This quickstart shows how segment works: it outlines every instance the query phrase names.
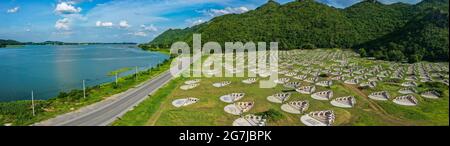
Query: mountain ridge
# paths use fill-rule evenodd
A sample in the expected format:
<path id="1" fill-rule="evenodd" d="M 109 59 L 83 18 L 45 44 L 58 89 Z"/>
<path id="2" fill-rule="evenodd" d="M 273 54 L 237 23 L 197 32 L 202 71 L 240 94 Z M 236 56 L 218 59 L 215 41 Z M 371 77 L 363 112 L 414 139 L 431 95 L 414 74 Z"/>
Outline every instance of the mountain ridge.
<path id="1" fill-rule="evenodd" d="M 448 25 L 446 31 L 440 27 L 435 27 L 433 21 L 443 21 L 448 23 L 448 18 L 440 17 L 431 17 L 427 19 L 423 19 L 423 30 L 440 32 L 437 36 L 440 41 L 432 41 L 432 34 L 415 32 L 418 36 L 408 35 L 414 33 L 413 27 L 411 22 L 422 22 L 415 20 L 424 15 L 430 13 L 430 9 L 442 11 L 448 15 L 448 0 L 425 0 L 414 5 L 402 3 L 384 4 L 371 0 L 358 3 L 344 9 L 335 8 L 312 0 L 299 0 L 287 3 L 282 5 L 274 1 L 270 0 L 267 3 L 255 9 L 243 14 L 233 14 L 216 17 L 205 23 L 195 26 L 182 29 L 171 29 L 163 33 L 148 44 L 140 45 L 144 48 L 169 48 L 172 43 L 178 41 L 184 41 L 191 45 L 193 32 L 202 34 L 202 42 L 214 41 L 222 44 L 225 42 L 235 42 L 239 41 L 243 42 L 252 41 L 257 42 L 261 41 L 266 42 L 278 41 L 280 49 L 317 48 L 352 48 L 360 52 L 362 56 L 374 56 L 379 59 L 398 61 L 402 61 L 407 60 L 411 62 L 419 61 L 423 59 L 430 61 L 448 61 L 448 50 L 441 48 L 448 47 L 448 35 L 446 37 L 442 34 L 448 34 Z M 412 56 L 408 53 L 423 53 L 423 51 L 413 51 L 401 48 L 425 49 L 431 53 L 420 56 Z M 424 40 L 424 43 L 417 43 L 413 46 L 403 43 L 407 40 Z M 389 57 L 392 50 L 398 50 L 394 53 L 403 53 L 398 57 Z M 391 43 L 404 46 L 398 47 L 394 47 L 387 45 Z M 440 57 L 432 54 L 447 54 Z M 392 37 L 396 34 L 401 35 L 405 35 L 405 37 L 400 36 Z M 392 42 L 388 38 L 395 38 Z M 410 37 L 423 37 L 421 38 L 408 38 Z M 438 43 L 434 45 L 428 45 L 431 43 Z M 441 5 L 447 3 L 446 7 Z"/>

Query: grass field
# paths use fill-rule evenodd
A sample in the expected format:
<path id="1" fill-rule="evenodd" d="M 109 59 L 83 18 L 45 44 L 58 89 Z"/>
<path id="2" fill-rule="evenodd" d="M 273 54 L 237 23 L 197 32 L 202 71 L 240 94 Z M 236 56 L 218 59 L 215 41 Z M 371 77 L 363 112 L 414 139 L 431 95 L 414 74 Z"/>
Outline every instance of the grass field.
<path id="1" fill-rule="evenodd" d="M 242 83 L 245 78 L 234 77 L 232 78 L 218 77 L 208 78 L 202 78 L 199 86 L 193 89 L 185 91 L 179 88 L 185 81 L 195 79 L 181 77 L 176 79 L 160 90 L 124 116 L 121 120 L 116 121 L 113 125 L 124 125 L 128 126 L 139 125 L 162 126 L 227 126 L 231 125 L 233 121 L 239 117 L 225 112 L 224 107 L 229 104 L 219 100 L 220 96 L 232 93 L 246 93 L 245 97 L 239 101 L 251 101 L 255 102 L 255 106 L 246 114 L 258 114 L 270 110 L 275 112 L 281 116 L 274 118 L 269 118 L 267 125 L 272 126 L 303 126 L 299 119 L 300 115 L 292 114 L 282 111 L 279 104 L 269 102 L 265 97 L 288 90 L 282 85 L 278 85 L 274 88 L 266 89 L 259 88 L 259 84 L 254 84 L 250 85 Z M 379 82 L 376 88 L 361 89 L 356 85 L 343 84 L 343 81 L 333 81 L 332 87 L 324 87 L 316 86 L 316 91 L 332 90 L 334 94 L 333 98 L 352 95 L 356 98 L 356 104 L 354 108 L 346 109 L 332 106 L 328 101 L 321 101 L 312 99 L 309 95 L 292 92 L 291 98 L 287 101 L 302 100 L 308 100 L 310 103 L 310 107 L 307 112 L 322 110 L 334 110 L 336 117 L 333 125 L 344 126 L 375 126 L 384 125 L 388 126 L 401 125 L 448 125 L 449 119 L 448 90 L 448 86 L 441 83 L 434 83 L 440 85 L 436 88 L 444 92 L 441 99 L 425 99 L 416 94 L 414 95 L 419 101 L 419 105 L 412 107 L 403 106 L 395 104 L 391 101 L 375 101 L 368 98 L 367 95 L 376 91 L 389 91 L 392 98 L 400 95 L 397 91 L 402 87 L 397 84 Z M 201 100 L 197 103 L 185 107 L 175 108 L 171 103 L 173 100 L 187 97 L 195 97 Z M 380 65 L 388 67 L 390 62 L 368 60 L 355 57 L 350 60 L 362 66 Z M 231 80 L 231 85 L 220 88 L 213 87 L 212 83 Z M 422 91 L 430 88 L 419 83 L 418 90 Z M 302 86 L 311 84 L 309 83 L 291 78 L 291 81 L 297 81 L 302 83 Z M 332 63 L 332 61 L 323 61 L 325 66 Z M 320 77 L 319 81 L 329 79 L 329 77 Z M 259 80 L 264 80 L 269 79 L 260 77 Z M 297 68 L 304 69 L 298 65 Z M 281 78 L 286 76 L 280 75 Z"/>

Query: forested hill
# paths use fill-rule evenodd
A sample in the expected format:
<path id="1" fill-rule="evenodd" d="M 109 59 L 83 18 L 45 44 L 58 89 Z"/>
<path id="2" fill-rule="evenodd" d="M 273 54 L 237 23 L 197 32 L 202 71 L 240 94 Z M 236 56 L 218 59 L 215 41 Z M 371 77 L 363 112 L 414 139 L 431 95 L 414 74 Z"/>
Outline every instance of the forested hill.
<path id="1" fill-rule="evenodd" d="M 20 45 L 21 43 L 17 41 L 13 40 L 6 40 L 0 39 L 0 48 L 6 47 L 8 45 Z"/>
<path id="2" fill-rule="evenodd" d="M 380 59 L 399 61 L 407 60 L 413 62 L 422 60 L 437 61 L 448 61 L 448 48 L 449 44 L 448 31 L 448 0 L 425 0 L 415 5 L 396 3 L 388 5 L 372 0 L 367 0 L 344 9 L 335 8 L 310 0 L 299 0 L 282 5 L 274 1 L 270 0 L 267 3 L 254 10 L 241 14 L 230 14 L 214 18 L 208 22 L 185 29 L 170 29 L 142 47 L 147 48 L 169 48 L 172 43 L 178 41 L 192 42 L 192 33 L 202 33 L 202 42 L 215 41 L 220 43 L 241 41 L 242 42 L 252 41 L 257 42 L 261 41 L 265 42 L 278 41 L 280 49 L 337 48 L 352 48 L 358 51 L 364 56 L 373 56 Z"/>

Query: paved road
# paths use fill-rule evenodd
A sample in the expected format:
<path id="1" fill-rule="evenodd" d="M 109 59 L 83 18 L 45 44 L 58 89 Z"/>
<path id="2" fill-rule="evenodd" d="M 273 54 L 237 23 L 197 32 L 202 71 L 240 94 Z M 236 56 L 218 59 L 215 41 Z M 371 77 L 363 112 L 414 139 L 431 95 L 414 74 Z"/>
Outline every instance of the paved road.
<path id="1" fill-rule="evenodd" d="M 57 126 L 104 126 L 109 124 L 113 122 L 119 117 L 120 117 L 128 111 L 147 97 L 151 93 L 155 91 L 164 85 L 173 78 L 170 72 L 166 72 L 156 78 L 151 80 L 138 88 L 138 89 L 128 93 L 126 93 L 118 100 L 108 105 L 99 108 L 94 110 L 89 113 L 80 116 L 74 119 L 69 120 L 65 122 L 57 124 Z"/>
<path id="2" fill-rule="evenodd" d="M 135 89 L 129 90 L 119 95 L 115 99 L 117 100 L 106 101 L 90 107 L 81 110 L 81 112 L 73 112 L 39 123 L 33 125 L 37 126 L 105 126 L 110 124 L 122 116 L 128 111 L 145 99 L 151 94 L 156 91 L 170 81 L 174 77 L 169 70 L 163 73 L 157 77 L 146 82 L 140 86 Z M 197 60 L 201 57 L 197 56 L 192 60 Z"/>

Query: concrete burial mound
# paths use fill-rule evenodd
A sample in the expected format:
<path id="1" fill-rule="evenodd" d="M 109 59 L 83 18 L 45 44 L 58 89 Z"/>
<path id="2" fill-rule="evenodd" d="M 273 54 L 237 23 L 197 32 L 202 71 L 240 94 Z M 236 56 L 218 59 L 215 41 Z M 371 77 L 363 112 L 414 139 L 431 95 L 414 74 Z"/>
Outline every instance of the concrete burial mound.
<path id="1" fill-rule="evenodd" d="M 356 98 L 352 96 L 346 96 L 344 97 L 339 97 L 335 99 L 333 99 L 330 103 L 334 106 L 344 108 L 350 108 L 354 107 L 354 106 L 356 103 Z"/>
<path id="2" fill-rule="evenodd" d="M 407 87 L 413 87 L 418 86 L 416 85 L 418 84 L 413 81 L 407 81 L 409 82 L 405 82 L 401 84 L 402 86 Z"/>
<path id="3" fill-rule="evenodd" d="M 227 86 L 231 84 L 231 81 L 223 81 L 221 82 L 213 83 L 213 86 L 217 88 L 219 88 Z"/>
<path id="4" fill-rule="evenodd" d="M 303 81 L 310 83 L 314 83 L 318 81 L 318 77 L 310 77 L 312 78 L 308 78 Z"/>
<path id="5" fill-rule="evenodd" d="M 188 85 L 184 85 L 180 86 L 180 89 L 185 90 L 189 90 L 194 88 L 200 85 L 198 84 L 186 84 Z"/>
<path id="6" fill-rule="evenodd" d="M 376 81 L 370 81 L 362 83 L 361 82 L 360 87 L 366 87 L 375 88 L 377 84 Z"/>
<path id="7" fill-rule="evenodd" d="M 224 107 L 225 112 L 226 112 L 233 115 L 240 115 L 244 113 L 245 112 L 247 112 L 254 106 L 254 102 L 235 102 L 237 103 L 230 104 Z"/>
<path id="8" fill-rule="evenodd" d="M 324 111 L 317 111 L 311 112 L 308 114 L 301 116 L 300 120 L 301 120 L 302 123 L 308 126 L 331 126 L 333 123 L 335 119 L 335 115 L 333 111 L 331 110 L 326 110 Z"/>
<path id="9" fill-rule="evenodd" d="M 401 96 L 394 98 L 393 102 L 400 105 L 409 106 L 416 106 L 418 104 L 418 100 L 412 95 L 404 95 L 406 96 Z"/>
<path id="10" fill-rule="evenodd" d="M 413 94 L 417 92 L 414 88 L 410 87 L 406 87 L 408 88 L 403 88 L 398 91 L 399 93 L 404 94 Z"/>
<path id="11" fill-rule="evenodd" d="M 285 76 L 287 76 L 291 77 L 297 75 L 297 73 L 293 72 L 288 72 L 290 73 L 286 73 Z"/>
<path id="12" fill-rule="evenodd" d="M 357 79 L 348 79 L 350 80 L 345 80 L 344 83 L 347 84 L 354 85 L 359 83 L 359 80 Z"/>
<path id="13" fill-rule="evenodd" d="M 199 100 L 198 98 L 190 97 L 187 98 L 177 99 L 172 102 L 172 105 L 178 108 L 179 107 L 187 106 L 198 102 Z"/>
<path id="14" fill-rule="evenodd" d="M 288 82 L 284 84 L 284 87 L 289 88 L 295 89 L 299 87 L 300 87 L 301 83 L 299 82 Z"/>
<path id="15" fill-rule="evenodd" d="M 281 106 L 281 109 L 286 112 L 294 114 L 301 114 L 305 112 L 309 107 L 309 101 L 305 100 L 301 101 L 293 101 L 286 103 Z"/>
<path id="16" fill-rule="evenodd" d="M 440 98 L 440 94 L 436 91 L 432 90 L 431 91 L 427 91 L 422 93 L 421 95 L 422 97 L 432 99 L 436 99 Z"/>
<path id="17" fill-rule="evenodd" d="M 296 91 L 303 94 L 313 94 L 311 93 L 315 92 L 316 88 L 315 86 L 303 86 L 298 88 L 297 87 Z"/>
<path id="18" fill-rule="evenodd" d="M 278 93 L 267 97 L 267 101 L 268 99 L 270 102 L 277 103 L 282 103 L 288 100 L 291 94 L 292 93 Z"/>
<path id="19" fill-rule="evenodd" d="M 252 84 L 256 82 L 257 82 L 257 78 L 251 78 L 241 81 L 246 84 Z"/>
<path id="20" fill-rule="evenodd" d="M 292 77 L 295 79 L 301 80 L 304 80 L 308 77 L 305 75 L 299 75 Z"/>
<path id="21" fill-rule="evenodd" d="M 379 91 L 381 92 L 376 92 L 372 93 L 368 96 L 370 99 L 384 101 L 388 100 L 390 97 L 389 93 L 386 91 Z"/>
<path id="22" fill-rule="evenodd" d="M 192 79 L 194 80 L 189 80 L 184 83 L 189 85 L 190 84 L 196 84 L 200 82 L 202 80 L 200 79 Z"/>
<path id="23" fill-rule="evenodd" d="M 288 82 L 289 82 L 290 79 L 288 78 L 280 78 L 273 81 L 278 84 L 284 84 Z"/>
<path id="24" fill-rule="evenodd" d="M 246 115 L 235 120 L 234 119 L 233 126 L 266 126 L 266 119 L 261 116 L 258 116 L 250 114 L 248 115 Z"/>
<path id="25" fill-rule="evenodd" d="M 333 82 L 331 81 L 321 81 L 317 83 L 316 84 L 316 85 L 324 87 L 327 87 L 332 86 Z"/>
<path id="26" fill-rule="evenodd" d="M 333 96 L 333 91 L 329 90 L 325 91 L 323 91 L 315 93 L 311 95 L 312 98 L 318 100 L 330 100 Z"/>
<path id="27" fill-rule="evenodd" d="M 224 95 L 220 97 L 220 100 L 227 103 L 233 103 L 241 99 L 245 96 L 245 93 L 232 93 L 230 94 Z"/>

